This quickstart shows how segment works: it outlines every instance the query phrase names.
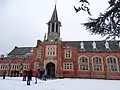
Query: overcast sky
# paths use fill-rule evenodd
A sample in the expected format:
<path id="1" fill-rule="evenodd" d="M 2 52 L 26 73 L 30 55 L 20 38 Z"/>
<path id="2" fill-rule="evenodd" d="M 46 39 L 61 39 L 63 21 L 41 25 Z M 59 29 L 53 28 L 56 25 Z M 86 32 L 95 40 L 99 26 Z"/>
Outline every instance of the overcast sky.
<path id="1" fill-rule="evenodd" d="M 55 3 L 55 0 L 0 0 L 0 54 L 6 54 L 10 52 L 14 47 L 14 46 L 18 46 L 24 47 L 28 46 L 32 47 L 36 46 L 37 39 L 43 40 L 44 34 L 47 33 L 47 26 L 46 24 L 50 19 L 53 12 L 54 7 Z M 102 37 L 97 35 L 95 36 L 92 35 L 88 32 L 85 29 L 81 24 L 82 23 L 87 21 L 88 14 L 85 12 L 80 12 L 76 14 L 74 10 L 73 5 L 79 6 L 79 0 L 57 0 L 57 9 L 59 21 L 61 21 L 62 25 L 61 30 L 61 36 L 62 40 L 67 41 L 65 40 L 72 41 L 79 41 L 86 40 L 84 41 L 93 40 L 103 40 L 103 38 Z M 92 16 L 93 17 L 97 17 L 99 14 L 99 12 L 104 12 L 105 10 L 108 6 L 107 2 L 109 1 L 107 0 L 89 0 L 91 5 L 90 5 Z"/>

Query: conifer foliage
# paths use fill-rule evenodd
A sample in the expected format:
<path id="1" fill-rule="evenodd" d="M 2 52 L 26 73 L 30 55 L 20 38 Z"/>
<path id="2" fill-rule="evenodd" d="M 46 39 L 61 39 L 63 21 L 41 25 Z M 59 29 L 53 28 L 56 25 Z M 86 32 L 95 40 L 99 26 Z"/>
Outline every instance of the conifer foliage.
<path id="1" fill-rule="evenodd" d="M 89 17 L 88 22 L 81 24 L 85 26 L 86 30 L 90 31 L 93 35 L 97 34 L 102 36 L 105 37 L 107 38 L 105 39 L 115 39 L 120 37 L 120 0 L 109 0 L 108 3 L 109 3 L 109 7 L 106 9 L 108 10 L 103 13 L 99 13 L 101 14 L 97 17 L 99 18 L 94 19 L 96 18 L 90 18 Z M 74 6 L 76 12 L 79 12 L 81 10 L 87 11 L 89 15 L 91 15 L 90 10 L 88 6 L 85 5 L 90 3 L 86 0 L 80 0 L 80 3 L 84 4 L 83 5 L 77 8 Z M 83 7 L 83 9 L 80 8 Z M 87 6 L 85 7 L 82 6 Z"/>

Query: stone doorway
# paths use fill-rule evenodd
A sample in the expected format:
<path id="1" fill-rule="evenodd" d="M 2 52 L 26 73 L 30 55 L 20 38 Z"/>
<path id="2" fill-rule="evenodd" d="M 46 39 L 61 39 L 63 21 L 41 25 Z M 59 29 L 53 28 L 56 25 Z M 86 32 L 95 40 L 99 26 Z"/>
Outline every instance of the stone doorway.
<path id="1" fill-rule="evenodd" d="M 51 62 L 49 62 L 46 66 L 48 78 L 55 78 L 55 64 Z"/>

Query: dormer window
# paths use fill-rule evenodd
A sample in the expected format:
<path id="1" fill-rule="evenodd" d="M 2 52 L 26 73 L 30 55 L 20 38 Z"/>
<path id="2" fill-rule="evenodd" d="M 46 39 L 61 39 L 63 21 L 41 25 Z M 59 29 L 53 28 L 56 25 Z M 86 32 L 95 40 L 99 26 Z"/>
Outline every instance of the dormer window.
<path id="1" fill-rule="evenodd" d="M 82 42 L 80 43 L 81 49 L 84 49 L 84 43 Z"/>
<path id="2" fill-rule="evenodd" d="M 95 40 L 92 44 L 94 50 L 95 48 L 96 50 L 96 44 Z"/>
<path id="3" fill-rule="evenodd" d="M 109 44 L 106 40 L 105 44 L 105 48 L 108 49 L 109 49 Z"/>

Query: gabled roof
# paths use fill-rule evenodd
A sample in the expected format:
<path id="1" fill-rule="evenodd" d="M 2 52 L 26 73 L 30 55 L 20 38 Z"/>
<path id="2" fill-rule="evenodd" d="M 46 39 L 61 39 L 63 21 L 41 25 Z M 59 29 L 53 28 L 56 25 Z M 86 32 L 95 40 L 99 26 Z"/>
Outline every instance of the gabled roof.
<path id="1" fill-rule="evenodd" d="M 67 41 L 62 41 L 62 44 L 65 45 L 69 45 L 75 48 L 79 51 L 83 51 L 94 52 L 120 52 L 119 42 L 120 42 L 120 41 L 111 41 L 107 41 L 109 44 L 109 49 L 106 49 L 105 44 L 106 41 Z M 95 42 L 96 44 L 96 49 L 97 50 L 93 49 L 92 43 Z M 81 45 L 79 44 L 82 42 L 84 43 L 84 50 L 81 49 Z"/>
<path id="2" fill-rule="evenodd" d="M 7 55 L 25 55 L 27 53 L 31 53 L 31 51 L 32 51 L 34 47 L 16 47 Z"/>

